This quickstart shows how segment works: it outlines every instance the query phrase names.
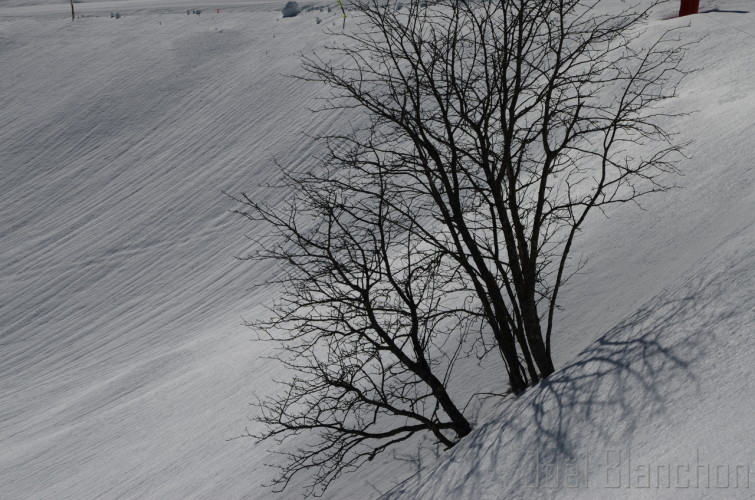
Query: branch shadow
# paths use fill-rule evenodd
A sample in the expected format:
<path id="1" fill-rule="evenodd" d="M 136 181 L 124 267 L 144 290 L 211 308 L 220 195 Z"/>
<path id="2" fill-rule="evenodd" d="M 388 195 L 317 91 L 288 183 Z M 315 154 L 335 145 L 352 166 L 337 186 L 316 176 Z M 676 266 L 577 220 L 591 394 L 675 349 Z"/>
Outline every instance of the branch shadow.
<path id="1" fill-rule="evenodd" d="M 570 459 L 578 458 L 575 445 L 569 433 L 570 425 L 576 422 L 593 421 L 597 423 L 591 427 L 593 440 L 606 441 L 622 440 L 631 437 L 637 429 L 638 419 L 663 413 L 676 388 L 683 384 L 697 384 L 696 376 L 688 367 L 703 354 L 699 339 L 692 335 L 667 337 L 663 334 L 683 316 L 692 314 L 701 306 L 694 295 L 686 295 L 680 298 L 670 299 L 660 305 L 646 306 L 615 327 L 581 354 L 575 361 L 542 382 L 529 403 L 536 429 L 532 444 L 544 453 L 560 455 Z M 642 407 L 642 414 L 636 411 Z"/>
<path id="2" fill-rule="evenodd" d="M 544 481 L 542 464 L 543 456 L 549 465 L 583 459 L 588 452 L 586 445 L 606 446 L 605 450 L 630 447 L 636 439 L 647 439 L 652 430 L 644 428 L 678 400 L 700 391 L 700 382 L 691 367 L 704 356 L 712 339 L 701 334 L 736 312 L 715 302 L 726 287 L 726 281 L 709 276 L 692 278 L 677 289 L 657 297 L 624 321 L 613 328 L 566 366 L 502 410 L 500 414 L 464 440 L 463 445 L 451 450 L 433 473 L 433 477 L 443 477 L 448 486 L 445 492 L 451 497 L 469 496 L 485 497 L 490 478 L 505 477 L 513 484 L 523 485 L 540 484 Z M 407 484 L 395 489 L 382 498 L 399 498 L 410 489 Z M 475 456 L 476 467 L 454 466 Z"/>
<path id="3" fill-rule="evenodd" d="M 701 407 L 704 412 L 715 408 L 717 399 L 711 401 L 724 383 L 747 392 L 752 331 L 755 320 L 755 223 L 731 232 L 718 246 L 682 275 L 690 278 L 664 290 L 578 355 L 575 360 L 515 400 L 502 401 L 499 412 L 442 457 L 434 467 L 405 481 L 381 498 L 433 498 L 429 494 L 449 498 L 477 498 L 487 500 L 510 498 L 544 499 L 559 496 L 574 498 L 621 498 L 628 490 L 610 490 L 619 497 L 609 495 L 606 467 L 585 457 L 608 458 L 606 452 L 664 453 L 666 447 L 690 447 L 697 442 L 672 442 L 668 439 L 686 439 L 685 431 L 691 423 L 707 422 L 704 417 L 688 415 Z M 562 474 L 575 465 L 585 469 L 576 479 L 580 485 L 548 484 L 555 470 Z M 743 442 L 739 451 L 746 457 L 750 448 Z M 698 433 L 691 439 L 705 439 Z M 588 494 L 587 487 L 599 487 Z"/>
<path id="4" fill-rule="evenodd" d="M 740 10 L 728 10 L 722 9 L 715 8 L 699 12 L 702 14 L 711 13 L 730 13 L 745 14 L 750 13 L 750 11 Z"/>

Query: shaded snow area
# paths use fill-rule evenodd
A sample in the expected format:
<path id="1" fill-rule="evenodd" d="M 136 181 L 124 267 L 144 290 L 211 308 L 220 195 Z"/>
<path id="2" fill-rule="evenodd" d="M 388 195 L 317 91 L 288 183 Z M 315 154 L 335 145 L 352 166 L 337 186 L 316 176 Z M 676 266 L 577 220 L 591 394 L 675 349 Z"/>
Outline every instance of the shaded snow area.
<path id="1" fill-rule="evenodd" d="M 318 149 L 306 135 L 338 130 L 349 117 L 309 113 L 324 89 L 286 76 L 300 71 L 298 53 L 327 43 L 322 27 L 342 22 L 339 13 L 308 13 L 282 21 L 278 5 L 265 2 L 203 4 L 201 17 L 184 13 L 199 3 L 168 0 L 76 4 L 84 17 L 71 21 L 65 4 L 10 0 L 0 2 L 0 435 L 0 498 L 301 498 L 299 482 L 278 496 L 259 485 L 272 478 L 270 445 L 232 438 L 255 428 L 248 403 L 274 389 L 273 380 L 286 376 L 241 321 L 256 316 L 277 290 L 252 287 L 275 271 L 263 265 L 233 259 L 250 248 L 245 236 L 258 228 L 227 213 L 236 205 L 221 193 L 244 191 L 257 200 L 274 203 L 289 194 L 276 186 L 274 158 L 293 168 L 307 168 Z M 576 251 L 591 259 L 565 292 L 553 348 L 559 371 L 516 400 L 508 399 L 476 420 L 478 428 L 451 450 L 436 455 L 412 443 L 352 474 L 345 475 L 326 492 L 326 498 L 486 499 L 751 498 L 755 495 L 755 399 L 753 395 L 755 296 L 755 6 L 750 0 L 700 0 L 704 14 L 673 20 L 676 2 L 657 10 L 645 36 L 652 38 L 668 27 L 691 25 L 681 36 L 704 39 L 690 49 L 685 65 L 699 69 L 682 84 L 673 110 L 692 113 L 667 125 L 690 143 L 675 190 L 599 216 L 588 223 Z M 124 17 L 109 18 L 116 5 Z"/>
<path id="2" fill-rule="evenodd" d="M 712 253 L 687 270 L 686 277 L 662 292 L 595 342 L 562 369 L 493 418 L 429 468 L 420 471 L 412 480 L 393 491 L 387 498 L 479 498 L 573 498 L 752 498 L 752 463 L 755 404 L 752 397 L 753 366 L 751 345 L 755 315 L 755 239 L 752 225 L 745 234 L 731 235 Z"/>

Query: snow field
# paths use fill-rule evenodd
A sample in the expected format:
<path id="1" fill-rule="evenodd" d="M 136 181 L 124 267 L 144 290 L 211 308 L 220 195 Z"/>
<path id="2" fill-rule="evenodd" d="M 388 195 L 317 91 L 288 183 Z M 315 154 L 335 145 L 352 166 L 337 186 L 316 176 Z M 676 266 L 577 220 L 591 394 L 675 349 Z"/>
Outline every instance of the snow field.
<path id="1" fill-rule="evenodd" d="M 250 287 L 276 270 L 233 260 L 248 247 L 242 235 L 260 230 L 226 213 L 235 206 L 220 191 L 241 192 L 272 203 L 288 194 L 277 187 L 273 157 L 294 168 L 305 168 L 318 149 L 304 134 L 343 127 L 346 117 L 309 114 L 324 91 L 315 85 L 282 76 L 299 71 L 297 52 L 321 46 L 327 38 L 321 31 L 339 16 L 316 13 L 279 21 L 278 5 L 224 3 L 220 16 L 204 4 L 202 16 L 185 15 L 192 2 L 121 2 L 76 4 L 87 17 L 70 22 L 64 5 L 0 2 L 0 465 L 0 498 L 269 498 L 272 492 L 258 488 L 272 473 L 262 465 L 276 458 L 249 440 L 226 441 L 251 426 L 249 402 L 272 389 L 271 380 L 284 376 L 242 324 L 241 317 L 255 317 L 276 290 Z M 751 143 L 755 132 L 755 15 L 719 12 L 672 21 L 672 6 L 658 12 L 647 37 L 666 27 L 692 23 L 685 36 L 707 36 L 689 52 L 689 65 L 701 68 L 684 82 L 675 109 L 696 113 L 671 125 L 690 145 L 678 190 L 643 201 L 645 212 L 629 206 L 592 220 L 578 245 L 592 260 L 566 291 L 554 348 L 560 371 L 549 381 L 490 418 L 469 439 L 434 462 L 428 454 L 421 457 L 427 468 L 399 490 L 405 498 L 535 498 L 521 463 L 530 462 L 536 444 L 558 464 L 610 449 L 630 450 L 639 463 L 658 464 L 688 461 L 698 449 L 709 464 L 752 464 L 752 362 L 755 201 Z M 382 461 L 344 478 L 327 493 L 330 498 L 371 498 L 413 472 L 414 464 Z M 587 468 L 591 489 L 537 488 L 535 494 L 561 498 L 689 498 L 690 490 L 605 489 L 599 481 L 604 471 L 598 462 Z M 694 489 L 692 498 L 750 498 L 752 489 Z M 747 0 L 721 0 L 701 8 L 753 11 Z M 281 498 L 298 498 L 297 484 Z M 114 9 L 126 14 L 119 20 L 108 18 Z"/>

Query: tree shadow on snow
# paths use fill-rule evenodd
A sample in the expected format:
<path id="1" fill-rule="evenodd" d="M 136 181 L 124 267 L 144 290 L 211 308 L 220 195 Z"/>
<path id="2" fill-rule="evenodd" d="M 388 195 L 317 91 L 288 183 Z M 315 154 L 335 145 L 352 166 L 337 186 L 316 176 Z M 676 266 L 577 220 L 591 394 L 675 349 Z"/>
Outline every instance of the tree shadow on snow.
<path id="1" fill-rule="evenodd" d="M 730 13 L 745 14 L 750 12 L 751 11 L 739 10 L 728 10 L 715 8 L 707 10 L 699 12 L 702 14 L 713 13 Z"/>
<path id="2" fill-rule="evenodd" d="M 491 478 L 507 477 L 507 484 L 530 484 L 550 479 L 539 476 L 554 469 L 542 468 L 543 463 L 556 464 L 583 459 L 588 454 L 620 447 L 626 449 L 634 443 L 652 440 L 652 423 L 680 398 L 687 398 L 699 392 L 699 382 L 691 366 L 706 354 L 707 346 L 715 342 L 711 328 L 736 312 L 729 307 L 721 306 L 720 296 L 728 282 L 719 275 L 691 278 L 681 288 L 657 298 L 611 330 L 577 357 L 575 361 L 558 371 L 516 400 L 498 417 L 491 420 L 453 449 L 433 471 L 421 471 L 411 482 L 424 480 L 423 475 L 432 474 L 434 478 L 444 478 L 448 495 L 484 495 Z M 400 486 L 383 498 L 399 498 L 408 490 Z M 602 447 L 601 451 L 584 449 L 586 445 Z M 465 461 L 467 466 L 454 466 Z"/>

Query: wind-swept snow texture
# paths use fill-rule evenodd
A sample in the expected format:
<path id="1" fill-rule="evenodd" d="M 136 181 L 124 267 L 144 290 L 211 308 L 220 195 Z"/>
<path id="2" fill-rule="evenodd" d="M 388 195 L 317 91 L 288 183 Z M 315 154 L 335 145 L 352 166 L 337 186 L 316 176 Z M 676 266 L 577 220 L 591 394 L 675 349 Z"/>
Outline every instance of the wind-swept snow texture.
<path id="1" fill-rule="evenodd" d="M 304 135 L 345 127 L 345 116 L 309 114 L 322 88 L 284 76 L 299 71 L 297 52 L 324 45 L 328 38 L 321 28 L 341 19 L 332 13 L 318 26 L 311 14 L 278 21 L 280 5 L 263 2 L 129 1 L 75 4 L 80 18 L 71 22 L 65 2 L 0 1 L 0 452 L 0 498 L 269 498 L 274 493 L 259 486 L 272 472 L 262 465 L 279 459 L 248 439 L 225 441 L 254 426 L 247 403 L 271 390 L 273 377 L 283 375 L 240 321 L 256 315 L 275 290 L 250 287 L 276 270 L 233 260 L 248 248 L 243 235 L 258 229 L 226 213 L 235 206 L 221 191 L 244 192 L 271 203 L 288 195 L 275 186 L 274 157 L 294 168 L 306 168 L 317 147 Z M 645 201 L 646 212 L 630 207 L 594 220 L 582 236 L 579 249 L 593 258 L 566 292 L 554 348 L 560 372 L 484 421 L 476 432 L 400 486 L 414 466 L 377 460 L 355 475 L 348 475 L 327 492 L 329 498 L 371 498 L 394 488 L 392 498 L 750 498 L 755 492 L 752 377 L 755 258 L 755 196 L 752 139 L 755 135 L 755 13 L 747 0 L 702 2 L 700 9 L 719 11 L 674 21 L 672 4 L 658 14 L 647 37 L 667 27 L 692 23 L 682 36 L 708 37 L 690 51 L 689 65 L 702 68 L 682 86 L 676 109 L 698 113 L 670 125 L 680 130 L 680 140 L 693 140 L 677 191 Z M 628 454 L 638 465 L 746 465 L 751 475 L 749 488 L 630 488 L 612 489 L 605 471 Z M 586 488 L 566 488 L 562 471 L 582 473 Z M 302 489 L 295 483 L 282 497 L 299 498 Z M 186 15 L 186 8 L 203 8 L 202 16 Z M 125 17 L 111 20 L 109 12 L 118 10 Z"/>

